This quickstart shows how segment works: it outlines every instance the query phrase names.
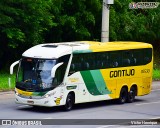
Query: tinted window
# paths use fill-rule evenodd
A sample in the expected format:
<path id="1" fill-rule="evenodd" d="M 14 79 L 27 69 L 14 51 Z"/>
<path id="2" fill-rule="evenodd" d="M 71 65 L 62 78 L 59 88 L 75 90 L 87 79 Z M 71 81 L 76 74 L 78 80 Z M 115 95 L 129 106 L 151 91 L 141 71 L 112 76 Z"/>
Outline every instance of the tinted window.
<path id="1" fill-rule="evenodd" d="M 120 67 L 122 66 L 122 52 L 120 51 L 112 51 L 114 52 L 110 52 L 109 56 L 110 60 L 110 66 L 111 68 Z"/>
<path id="2" fill-rule="evenodd" d="M 150 62 L 151 62 L 152 58 L 152 50 L 151 48 L 147 48 L 145 49 L 135 49 L 127 50 L 111 51 L 103 52 L 87 53 L 73 54 L 72 62 L 70 68 L 70 72 L 73 72 L 85 70 L 92 70 L 108 68 L 125 67 L 129 66 L 133 66 L 144 65 Z"/>

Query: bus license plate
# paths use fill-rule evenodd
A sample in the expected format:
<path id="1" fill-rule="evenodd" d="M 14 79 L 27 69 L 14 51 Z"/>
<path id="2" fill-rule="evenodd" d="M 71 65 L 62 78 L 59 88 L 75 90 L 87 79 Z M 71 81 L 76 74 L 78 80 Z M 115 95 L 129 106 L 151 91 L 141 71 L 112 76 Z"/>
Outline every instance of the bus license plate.
<path id="1" fill-rule="evenodd" d="M 32 104 L 34 104 L 34 101 L 27 101 L 27 103 Z"/>

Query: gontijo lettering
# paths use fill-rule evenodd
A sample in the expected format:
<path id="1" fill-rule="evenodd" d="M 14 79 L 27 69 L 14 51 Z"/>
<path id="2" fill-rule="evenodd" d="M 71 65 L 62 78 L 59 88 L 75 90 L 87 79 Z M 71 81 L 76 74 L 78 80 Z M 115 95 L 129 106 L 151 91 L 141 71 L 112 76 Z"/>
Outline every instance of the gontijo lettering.
<path id="1" fill-rule="evenodd" d="M 135 74 L 135 69 L 130 69 L 128 70 L 120 70 L 110 71 L 110 78 L 117 77 L 131 76 L 134 76 Z"/>

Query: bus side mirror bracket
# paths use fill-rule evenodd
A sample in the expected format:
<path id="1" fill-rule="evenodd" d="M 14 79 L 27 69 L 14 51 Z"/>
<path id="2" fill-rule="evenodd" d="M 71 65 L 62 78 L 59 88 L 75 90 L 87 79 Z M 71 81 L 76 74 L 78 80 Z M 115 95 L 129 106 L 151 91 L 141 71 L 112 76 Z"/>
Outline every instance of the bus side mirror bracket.
<path id="1" fill-rule="evenodd" d="M 57 64 L 52 68 L 51 73 L 51 77 L 54 78 L 55 77 L 55 73 L 58 67 L 59 67 L 64 63 L 62 62 Z"/>
<path id="2" fill-rule="evenodd" d="M 13 72 L 14 66 L 18 64 L 19 62 L 19 60 L 15 62 L 10 66 L 10 73 L 12 76 Z"/>

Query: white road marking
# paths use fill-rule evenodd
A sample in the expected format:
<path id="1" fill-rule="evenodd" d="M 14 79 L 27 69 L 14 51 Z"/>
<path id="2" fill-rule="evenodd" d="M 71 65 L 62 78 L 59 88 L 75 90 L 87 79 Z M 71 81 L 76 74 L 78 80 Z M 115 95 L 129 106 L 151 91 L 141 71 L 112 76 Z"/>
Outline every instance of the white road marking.
<path id="1" fill-rule="evenodd" d="M 157 102 L 150 102 L 146 103 L 134 104 L 137 105 L 142 105 L 153 104 L 160 103 L 160 101 L 155 101 Z"/>
<path id="2" fill-rule="evenodd" d="M 18 108 L 22 108 L 30 106 L 28 105 L 20 105 L 22 106 L 18 106 Z"/>
<path id="3" fill-rule="evenodd" d="M 160 119 L 160 117 L 155 117 L 153 118 L 149 118 L 153 120 L 156 119 Z"/>
<path id="4" fill-rule="evenodd" d="M 46 117 L 48 118 L 41 118 L 44 119 L 55 119 L 51 117 Z"/>
<path id="5" fill-rule="evenodd" d="M 159 91 L 160 89 L 153 89 L 155 90 L 151 90 L 151 92 L 155 91 Z"/>
<path id="6" fill-rule="evenodd" d="M 118 126 L 116 125 L 103 125 L 105 126 L 96 127 L 99 128 L 109 128 L 107 127 Z"/>

